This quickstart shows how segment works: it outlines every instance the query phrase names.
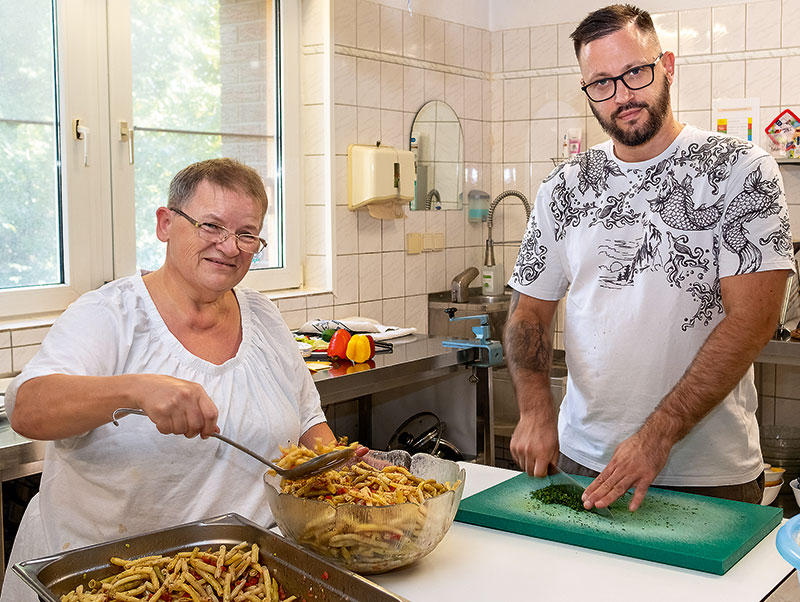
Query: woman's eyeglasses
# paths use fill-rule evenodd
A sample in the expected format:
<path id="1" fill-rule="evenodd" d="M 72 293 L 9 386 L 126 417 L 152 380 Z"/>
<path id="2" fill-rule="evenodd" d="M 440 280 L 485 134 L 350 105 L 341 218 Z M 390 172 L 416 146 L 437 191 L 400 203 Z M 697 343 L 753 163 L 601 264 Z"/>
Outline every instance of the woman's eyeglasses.
<path id="1" fill-rule="evenodd" d="M 229 237 L 234 236 L 236 240 L 237 247 L 243 252 L 257 254 L 267 246 L 266 240 L 257 236 L 247 233 L 237 234 L 220 225 L 212 223 L 203 223 L 199 222 L 182 211 L 176 208 L 168 208 L 172 211 L 183 217 L 191 223 L 196 228 L 201 239 L 217 244 L 224 243 Z"/>

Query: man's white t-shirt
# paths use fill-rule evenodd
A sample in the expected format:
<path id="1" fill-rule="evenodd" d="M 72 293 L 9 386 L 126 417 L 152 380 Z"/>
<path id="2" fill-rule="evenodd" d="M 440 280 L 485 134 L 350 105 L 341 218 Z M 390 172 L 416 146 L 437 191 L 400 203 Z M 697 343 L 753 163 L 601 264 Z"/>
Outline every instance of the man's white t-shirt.
<path id="1" fill-rule="evenodd" d="M 325 421 L 316 387 L 276 306 L 262 294 L 248 289 L 235 289 L 241 313 L 242 341 L 235 357 L 218 366 L 189 353 L 168 329 L 154 305 L 140 275 L 120 279 L 80 297 L 55 322 L 38 353 L 11 384 L 4 401 L 11 414 L 18 386 L 32 378 L 55 373 L 101 376 L 144 373 L 165 374 L 201 384 L 218 407 L 220 432 L 269 458 L 280 457 L 279 445 L 296 443 L 301 434 L 314 425 Z M 120 419 L 118 428 L 110 422 L 85 434 L 47 443 L 40 492 L 28 507 L 19 530 L 11 560 L 16 562 L 234 511 L 266 527 L 274 523 L 264 491 L 264 465 L 221 441 L 160 434 L 148 417 L 133 415 Z M 2 601 L 37 600 L 32 591 L 9 571 L 3 588 Z"/>
<path id="2" fill-rule="evenodd" d="M 565 303 L 564 343 L 568 368 L 567 392 L 559 415 L 559 449 L 573 460 L 598 472 L 604 468 L 619 443 L 637 431 L 656 406 L 681 377 L 713 329 L 724 317 L 719 278 L 752 272 L 793 268 L 791 235 L 780 173 L 774 160 L 751 143 L 685 126 L 670 146 L 656 158 L 638 163 L 624 163 L 615 157 L 611 139 L 557 167 L 541 185 L 509 285 L 517 291 L 538 299 L 559 300 L 569 291 Z M 762 469 L 756 412 L 757 398 L 751 369 L 728 396 L 675 445 L 655 485 L 709 486 L 739 484 L 755 479 Z"/>

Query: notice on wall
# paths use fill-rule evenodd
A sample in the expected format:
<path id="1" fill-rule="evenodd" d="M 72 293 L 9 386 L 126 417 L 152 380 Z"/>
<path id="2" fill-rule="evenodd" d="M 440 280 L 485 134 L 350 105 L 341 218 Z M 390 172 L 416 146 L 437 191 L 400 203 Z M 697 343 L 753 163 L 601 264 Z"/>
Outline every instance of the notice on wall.
<path id="1" fill-rule="evenodd" d="M 712 100 L 712 129 L 718 132 L 734 136 L 758 144 L 758 134 L 760 130 L 759 118 L 760 112 L 760 98 L 723 99 Z"/>

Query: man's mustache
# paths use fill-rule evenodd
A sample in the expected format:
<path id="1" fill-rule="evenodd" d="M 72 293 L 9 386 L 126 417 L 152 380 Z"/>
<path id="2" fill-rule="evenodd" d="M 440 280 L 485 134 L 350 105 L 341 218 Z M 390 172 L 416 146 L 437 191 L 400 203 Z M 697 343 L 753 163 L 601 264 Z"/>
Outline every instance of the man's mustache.
<path id="1" fill-rule="evenodd" d="M 638 108 L 642 108 L 647 109 L 649 104 L 642 102 L 632 102 L 616 110 L 612 115 L 613 118 L 617 118 L 623 112 L 633 109 Z"/>

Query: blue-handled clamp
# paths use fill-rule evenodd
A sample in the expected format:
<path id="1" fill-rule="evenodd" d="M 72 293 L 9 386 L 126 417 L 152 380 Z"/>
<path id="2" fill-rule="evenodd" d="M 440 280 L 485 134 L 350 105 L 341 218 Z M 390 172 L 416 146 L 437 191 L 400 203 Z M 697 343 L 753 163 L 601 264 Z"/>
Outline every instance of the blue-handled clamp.
<path id="1" fill-rule="evenodd" d="M 447 339 L 442 342 L 443 346 L 458 348 L 476 348 L 480 350 L 479 357 L 470 364 L 480 367 L 489 367 L 502 365 L 503 361 L 502 344 L 498 341 L 489 340 L 490 332 L 489 318 L 488 314 L 481 314 L 459 317 L 455 317 L 456 308 L 451 307 L 444 310 L 449 317 L 449 321 L 469 320 L 476 319 L 480 320 L 480 325 L 471 328 L 476 338 L 472 339 L 455 338 Z"/>

